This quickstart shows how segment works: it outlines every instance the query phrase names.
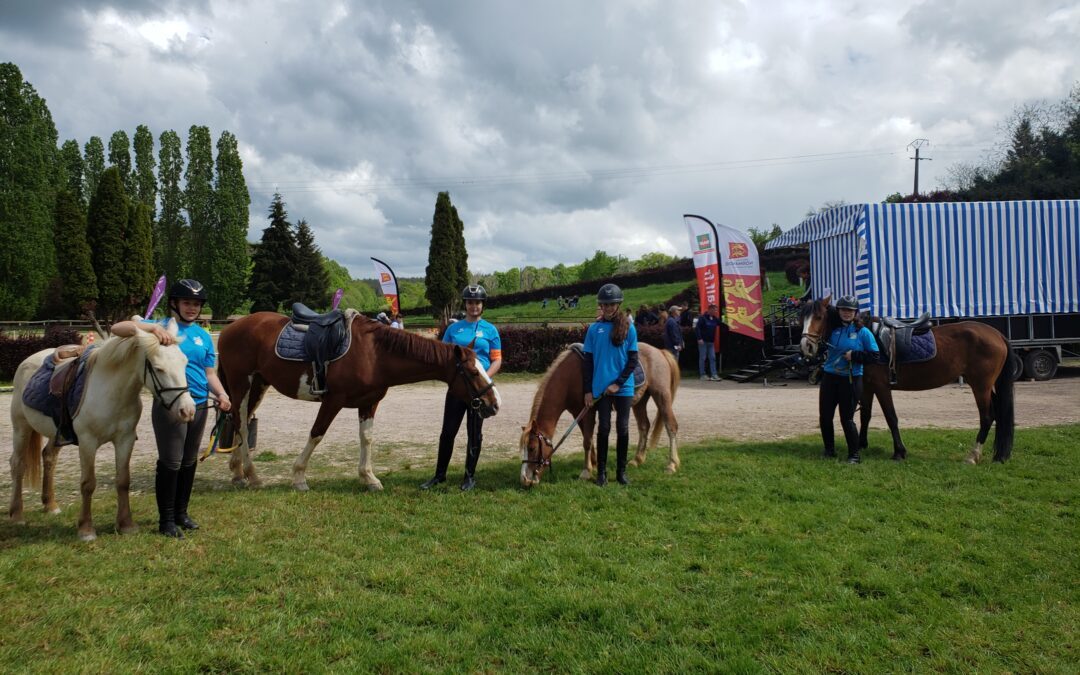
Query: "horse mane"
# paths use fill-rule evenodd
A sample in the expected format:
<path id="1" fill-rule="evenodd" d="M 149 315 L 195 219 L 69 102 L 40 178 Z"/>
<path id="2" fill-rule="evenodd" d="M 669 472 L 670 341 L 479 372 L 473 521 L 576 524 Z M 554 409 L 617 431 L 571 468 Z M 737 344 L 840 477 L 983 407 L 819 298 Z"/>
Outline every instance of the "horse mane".
<path id="1" fill-rule="evenodd" d="M 376 345 L 394 353 L 418 360 L 429 365 L 444 365 L 449 361 L 452 353 L 452 346 L 437 340 L 421 336 L 402 329 L 392 328 L 375 321 L 369 320 L 359 324 L 360 330 L 373 333 Z"/>
<path id="2" fill-rule="evenodd" d="M 150 357 L 160 346 L 158 338 L 149 332 L 138 330 L 134 336 L 128 337 L 111 336 L 91 352 L 90 359 L 94 359 L 96 364 L 114 368 L 129 361 L 138 352 L 144 352 Z"/>
<path id="3" fill-rule="evenodd" d="M 574 352 L 568 348 L 556 357 L 556 358 L 549 366 L 542 377 L 537 387 L 531 409 L 530 419 L 535 419 L 545 390 L 556 369 Z"/>

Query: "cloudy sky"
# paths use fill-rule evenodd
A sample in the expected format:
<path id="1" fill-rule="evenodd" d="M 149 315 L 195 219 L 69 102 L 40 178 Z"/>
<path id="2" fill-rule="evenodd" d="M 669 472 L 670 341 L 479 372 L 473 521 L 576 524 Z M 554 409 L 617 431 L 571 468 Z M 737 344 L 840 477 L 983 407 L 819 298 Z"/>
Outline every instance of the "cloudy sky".
<path id="1" fill-rule="evenodd" d="M 956 162 L 982 162 L 1001 136 L 1000 125 L 1020 103 L 1062 100 L 1080 77 L 1080 5 L 1073 0 L 798 1 L 576 0 L 434 0 L 243 2 L 212 0 L 3 0 L 0 4 L 0 61 L 13 61 L 47 101 L 62 139 L 102 137 L 146 123 L 154 133 L 208 124 L 215 139 L 225 129 L 238 136 L 252 199 L 251 240 L 259 239 L 272 193 L 282 192 L 292 219 L 307 218 L 324 252 L 348 266 L 355 277 L 373 277 L 368 256 L 382 257 L 403 276 L 423 274 L 436 192 L 447 189 L 464 222 L 471 269 L 480 273 L 517 266 L 580 262 L 598 249 L 635 258 L 648 250 L 688 255 L 682 213 L 697 213 L 737 228 L 797 225 L 807 210 L 829 201 L 874 201 L 912 188 L 911 140 L 928 138 L 919 187 L 940 186 Z"/>

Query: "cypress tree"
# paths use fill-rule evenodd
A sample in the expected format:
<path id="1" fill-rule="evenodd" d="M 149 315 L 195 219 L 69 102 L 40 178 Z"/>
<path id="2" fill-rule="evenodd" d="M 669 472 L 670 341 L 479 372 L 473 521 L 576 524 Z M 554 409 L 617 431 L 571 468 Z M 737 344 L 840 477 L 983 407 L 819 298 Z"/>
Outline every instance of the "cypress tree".
<path id="1" fill-rule="evenodd" d="M 75 316 L 95 309 L 98 292 L 91 257 L 91 250 L 87 237 L 87 227 L 82 205 L 71 189 L 63 189 L 58 192 L 56 207 L 56 224 L 54 238 L 55 247 L 58 257 L 62 255 L 62 263 L 58 271 L 61 282 L 62 299 L 70 316 Z"/>
<path id="2" fill-rule="evenodd" d="M 49 280 L 55 276 L 56 266 L 53 245 L 54 208 L 61 170 L 57 150 L 58 136 L 47 106 L 30 83 L 24 81 L 20 71 L 13 63 L 2 63 L 0 67 L 0 243 L 0 313 L 4 318 L 19 319 L 31 318 L 40 306 Z"/>
<path id="3" fill-rule="evenodd" d="M 119 130 L 113 133 L 109 142 L 109 165 L 118 168 L 126 194 L 130 198 L 134 198 L 136 194 L 134 176 L 132 169 L 130 141 L 126 131 Z"/>
<path id="4" fill-rule="evenodd" d="M 101 138 L 93 135 L 87 142 L 84 148 L 84 160 L 83 197 L 87 207 L 96 193 L 101 174 L 105 171 L 105 165 L 104 146 Z"/>
<path id="5" fill-rule="evenodd" d="M 128 205 L 118 167 L 111 167 L 103 172 L 100 178 L 97 191 L 91 199 L 87 221 L 87 238 L 91 248 L 91 258 L 98 287 L 98 309 L 108 318 L 120 318 L 127 309 L 129 301 L 126 274 L 124 270 L 126 249 L 125 241 L 128 219 Z"/>
<path id="6" fill-rule="evenodd" d="M 247 290 L 247 277 L 250 264 L 247 239 L 250 197 L 242 171 L 242 162 L 239 154 L 236 136 L 225 130 L 220 136 L 217 144 L 216 177 L 214 200 L 216 226 L 212 233 L 212 246 L 208 254 L 210 260 L 210 275 L 207 290 L 210 304 L 215 319 L 225 319 L 243 303 Z"/>
<path id="7" fill-rule="evenodd" d="M 123 276 L 127 299 L 124 316 L 136 311 L 149 296 L 155 280 L 153 264 L 150 211 L 148 206 L 136 200 L 130 200 L 128 207 L 128 218 L 124 241 L 124 261 Z"/>
<path id="8" fill-rule="evenodd" d="M 135 167 L 134 176 L 134 192 L 133 197 L 148 207 L 151 223 L 156 219 L 157 183 L 155 176 L 154 142 L 152 134 L 146 125 L 139 125 L 134 136 Z"/>
<path id="9" fill-rule="evenodd" d="M 297 276 L 295 282 L 293 301 L 302 302 L 312 308 L 322 309 L 328 307 L 332 299 L 330 289 L 330 276 L 323 264 L 323 254 L 315 243 L 314 234 L 306 220 L 301 219 L 297 225 L 296 239 L 298 252 L 297 261 Z"/>
<path id="10" fill-rule="evenodd" d="M 270 225 L 264 229 L 261 240 L 255 250 L 248 295 L 252 301 L 251 311 L 277 311 L 281 303 L 293 296 L 293 286 L 296 276 L 298 251 L 292 227 L 288 221 L 284 203 L 280 194 L 275 193 L 269 212 Z"/>
<path id="11" fill-rule="evenodd" d="M 190 230 L 183 216 L 183 194 L 180 183 L 183 172 L 183 161 L 181 139 L 175 131 L 167 130 L 161 134 L 158 166 L 161 204 L 161 211 L 155 224 L 156 232 L 154 239 L 155 269 L 160 270 L 171 282 L 190 276 L 191 243 Z"/>
<path id="12" fill-rule="evenodd" d="M 79 145 L 73 138 L 64 142 L 60 150 L 61 160 L 66 172 L 66 188 L 70 191 L 85 213 L 87 200 L 83 191 L 84 171 L 84 163 Z"/>
<path id="13" fill-rule="evenodd" d="M 209 284 L 213 276 L 211 250 L 214 241 L 213 234 L 216 223 L 214 204 L 212 142 L 208 127 L 192 125 L 189 130 L 187 145 L 187 165 L 185 173 L 186 185 L 184 195 L 191 236 L 191 276 L 200 281 L 205 285 Z"/>
<path id="14" fill-rule="evenodd" d="M 458 214 L 456 207 L 451 207 L 453 224 L 454 248 L 454 258 L 455 286 L 459 291 L 470 283 L 470 276 L 468 270 L 468 256 L 464 236 L 464 225 Z"/>
<path id="15" fill-rule="evenodd" d="M 432 223 L 428 262 L 425 272 L 425 296 L 434 310 L 437 318 L 444 322 L 448 322 L 460 290 L 456 258 L 460 255 L 455 234 L 455 216 L 448 192 L 439 192 L 437 198 Z"/>

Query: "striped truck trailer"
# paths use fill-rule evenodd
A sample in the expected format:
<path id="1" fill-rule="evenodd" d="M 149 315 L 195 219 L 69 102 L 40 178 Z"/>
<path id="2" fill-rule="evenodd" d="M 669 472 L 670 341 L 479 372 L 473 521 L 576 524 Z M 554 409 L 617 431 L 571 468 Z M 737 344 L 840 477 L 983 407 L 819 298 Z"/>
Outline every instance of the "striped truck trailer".
<path id="1" fill-rule="evenodd" d="M 928 312 L 938 324 L 967 318 L 986 322 L 1003 332 L 1022 358 L 1026 376 L 1041 380 L 1052 377 L 1064 353 L 1073 354 L 1080 339 L 1080 200 L 844 205 L 811 217 L 766 245 L 767 250 L 804 245 L 809 246 L 813 289 L 831 289 L 834 296 L 855 294 L 861 305 L 875 315 L 911 319 Z"/>

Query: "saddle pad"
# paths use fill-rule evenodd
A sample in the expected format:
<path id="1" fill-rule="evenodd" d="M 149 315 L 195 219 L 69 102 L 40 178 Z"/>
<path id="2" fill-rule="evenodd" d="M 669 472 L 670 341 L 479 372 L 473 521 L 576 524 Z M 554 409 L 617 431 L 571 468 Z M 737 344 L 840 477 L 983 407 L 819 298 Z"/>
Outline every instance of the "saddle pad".
<path id="1" fill-rule="evenodd" d="M 898 363 L 905 364 L 911 364 L 924 362 L 934 358 L 936 355 L 936 342 L 932 330 L 926 333 L 912 336 L 910 346 L 907 352 L 903 354 L 898 354 Z"/>
<path id="2" fill-rule="evenodd" d="M 305 339 L 307 335 L 307 331 L 297 330 L 291 321 L 284 325 L 278 336 L 275 345 L 275 352 L 278 357 L 286 361 L 308 362 L 312 361 L 307 356 L 305 350 Z M 345 339 L 339 349 L 325 361 L 329 363 L 335 361 L 347 353 L 351 345 L 351 325 L 353 320 L 358 313 L 350 309 L 345 311 Z"/>
<path id="3" fill-rule="evenodd" d="M 49 394 L 49 384 L 55 368 L 51 353 L 39 369 L 32 375 L 22 395 L 23 403 L 28 407 L 55 419 L 59 419 L 61 403 L 60 398 Z M 86 361 L 96 345 L 91 345 L 79 358 L 77 362 L 69 367 L 78 368 L 75 382 L 67 394 L 68 410 L 73 411 L 72 419 L 77 415 L 81 406 L 81 400 L 85 387 L 87 370 Z"/>

